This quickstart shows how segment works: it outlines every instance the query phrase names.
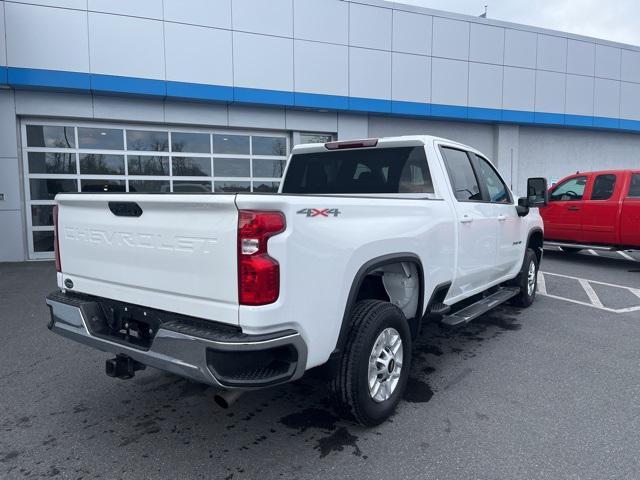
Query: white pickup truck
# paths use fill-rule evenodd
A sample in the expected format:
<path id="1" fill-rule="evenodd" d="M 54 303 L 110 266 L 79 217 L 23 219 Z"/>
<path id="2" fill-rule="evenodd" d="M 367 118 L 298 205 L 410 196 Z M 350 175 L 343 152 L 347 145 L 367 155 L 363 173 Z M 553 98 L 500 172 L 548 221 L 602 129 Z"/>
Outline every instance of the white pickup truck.
<path id="1" fill-rule="evenodd" d="M 230 404 L 240 392 L 299 379 L 310 368 L 323 366 L 331 376 L 330 389 L 338 411 L 364 425 L 377 425 L 392 413 L 403 394 L 408 378 L 413 342 L 426 319 L 462 325 L 508 299 L 525 308 L 535 300 L 537 270 L 542 257 L 543 223 L 535 206 L 546 203 L 546 180 L 528 179 L 528 196 L 517 201 L 492 164 L 478 150 L 429 135 L 298 145 L 291 154 L 279 194 L 137 194 L 133 193 L 61 194 L 56 197 L 56 256 L 58 289 L 46 298 L 51 311 L 50 330 L 77 341 L 116 355 L 106 366 L 109 376 L 128 379 L 147 365 L 218 387 L 218 404 Z"/>

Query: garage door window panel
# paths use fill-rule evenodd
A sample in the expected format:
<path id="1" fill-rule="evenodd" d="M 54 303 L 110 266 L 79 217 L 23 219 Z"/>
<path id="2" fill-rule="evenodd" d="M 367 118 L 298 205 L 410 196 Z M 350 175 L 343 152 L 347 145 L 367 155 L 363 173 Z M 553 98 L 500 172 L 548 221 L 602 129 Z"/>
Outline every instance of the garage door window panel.
<path id="1" fill-rule="evenodd" d="M 127 150 L 154 152 L 169 152 L 169 146 L 168 131 L 162 131 L 132 130 L 126 129 L 127 143 Z"/>
<path id="2" fill-rule="evenodd" d="M 210 177 L 212 172 L 211 161 L 210 157 L 172 157 L 172 176 L 201 176 Z"/>
<path id="3" fill-rule="evenodd" d="M 29 172 L 33 174 L 76 174 L 76 157 L 75 153 L 49 152 L 29 152 L 28 154 Z"/>
<path id="4" fill-rule="evenodd" d="M 257 177 L 280 178 L 283 174 L 286 162 L 287 161 L 281 160 L 261 159 L 257 158 L 252 160 L 252 173 L 253 177 Z"/>
<path id="5" fill-rule="evenodd" d="M 213 134 L 212 139 L 213 149 L 213 153 L 222 154 L 231 154 L 250 155 L 250 137 L 245 135 L 219 134 Z"/>
<path id="6" fill-rule="evenodd" d="M 283 156 L 287 154 L 286 143 L 286 138 L 281 137 L 252 136 L 252 155 L 277 156 Z"/>
<path id="7" fill-rule="evenodd" d="M 31 211 L 32 225 L 37 227 L 42 226 L 53 226 L 53 205 L 31 205 Z"/>
<path id="8" fill-rule="evenodd" d="M 171 132 L 171 152 L 197 153 L 211 153 L 211 143 L 209 134 L 178 132 Z"/>
<path id="9" fill-rule="evenodd" d="M 237 192 L 250 192 L 251 186 L 251 182 L 247 181 L 217 181 L 214 185 L 215 192 L 226 192 L 230 193 Z"/>
<path id="10" fill-rule="evenodd" d="M 123 155 L 102 154 L 84 153 L 80 153 L 80 174 L 101 175 L 125 175 L 125 164 Z"/>
<path id="11" fill-rule="evenodd" d="M 159 176 L 169 176 L 169 157 L 139 155 L 127 156 L 128 168 L 128 174 L 131 175 Z"/>
<path id="12" fill-rule="evenodd" d="M 68 126 L 40 125 L 28 125 L 26 129 L 27 143 L 27 147 L 58 148 L 75 148 L 75 134 L 74 127 Z"/>
<path id="13" fill-rule="evenodd" d="M 88 180 L 81 180 L 81 192 L 94 193 L 121 192 L 126 192 L 126 182 L 123 180 L 111 180 L 92 179 Z"/>
<path id="14" fill-rule="evenodd" d="M 250 177 L 250 173 L 251 167 L 249 159 L 223 158 L 216 158 L 214 161 L 214 173 L 216 177 Z"/>
<path id="15" fill-rule="evenodd" d="M 74 192 L 78 192 L 77 180 L 73 179 L 30 179 L 30 198 L 33 200 L 54 200 L 55 196 L 59 193 Z"/>
<path id="16" fill-rule="evenodd" d="M 124 143 L 123 130 L 121 129 L 103 128 L 79 127 L 78 129 L 79 149 L 102 150 L 124 150 Z"/>

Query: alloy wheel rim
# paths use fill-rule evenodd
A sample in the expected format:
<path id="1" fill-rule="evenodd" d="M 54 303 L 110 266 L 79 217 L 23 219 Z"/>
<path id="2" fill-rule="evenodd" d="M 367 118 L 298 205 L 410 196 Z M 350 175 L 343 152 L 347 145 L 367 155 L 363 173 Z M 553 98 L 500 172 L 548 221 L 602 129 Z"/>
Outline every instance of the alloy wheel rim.
<path id="1" fill-rule="evenodd" d="M 533 295 L 535 289 L 536 277 L 536 269 L 535 262 L 531 260 L 528 272 L 527 289 L 528 295 L 531 296 Z"/>
<path id="2" fill-rule="evenodd" d="M 369 393 L 374 401 L 380 403 L 390 398 L 396 389 L 400 378 L 402 368 L 403 356 L 403 347 L 402 340 L 398 331 L 393 328 L 387 328 L 380 333 L 374 344 L 369 357 L 368 378 Z"/>

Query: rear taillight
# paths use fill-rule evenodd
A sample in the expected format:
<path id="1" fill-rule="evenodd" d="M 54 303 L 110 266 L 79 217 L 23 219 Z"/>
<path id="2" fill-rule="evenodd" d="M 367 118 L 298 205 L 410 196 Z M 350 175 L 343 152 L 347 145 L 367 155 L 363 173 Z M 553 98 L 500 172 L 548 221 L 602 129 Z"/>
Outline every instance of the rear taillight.
<path id="1" fill-rule="evenodd" d="M 272 303 L 278 299 L 280 283 L 280 274 L 278 262 L 267 254 L 267 242 L 270 237 L 282 232 L 286 226 L 285 217 L 281 212 L 240 210 L 238 225 L 238 277 L 239 303 L 243 305 L 264 305 Z"/>
<path id="2" fill-rule="evenodd" d="M 54 243 L 55 261 L 56 271 L 61 273 L 61 264 L 59 243 L 58 220 L 58 207 L 56 204 L 53 208 L 54 237 Z"/>

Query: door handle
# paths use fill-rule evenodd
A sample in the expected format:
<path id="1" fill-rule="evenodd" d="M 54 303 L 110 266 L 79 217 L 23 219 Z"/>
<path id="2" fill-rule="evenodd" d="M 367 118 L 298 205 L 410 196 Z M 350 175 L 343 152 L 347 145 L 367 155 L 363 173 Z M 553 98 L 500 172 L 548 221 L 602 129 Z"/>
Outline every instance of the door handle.
<path id="1" fill-rule="evenodd" d="M 469 223 L 473 222 L 473 217 L 467 214 L 464 214 L 460 220 L 460 223 Z"/>
<path id="2" fill-rule="evenodd" d="M 580 209 L 580 207 L 576 206 L 569 206 L 568 205 L 567 210 L 572 211 L 579 211 Z"/>
<path id="3" fill-rule="evenodd" d="M 508 218 L 504 215 L 500 215 L 497 217 L 498 221 L 502 222 L 506 221 L 506 218 Z"/>

